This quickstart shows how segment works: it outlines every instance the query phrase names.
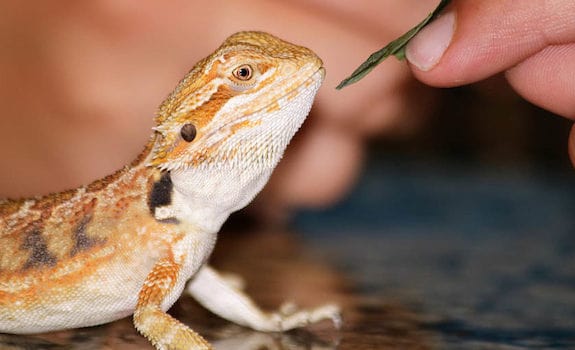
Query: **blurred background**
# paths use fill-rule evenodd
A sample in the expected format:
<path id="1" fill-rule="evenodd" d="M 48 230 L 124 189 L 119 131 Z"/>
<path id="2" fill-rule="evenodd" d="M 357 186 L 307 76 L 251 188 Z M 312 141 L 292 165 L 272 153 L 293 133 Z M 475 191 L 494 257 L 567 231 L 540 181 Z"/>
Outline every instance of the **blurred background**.
<path id="1" fill-rule="evenodd" d="M 131 0 L 65 1 L 32 3 L 4 0 L 0 2 L 0 102 L 2 106 L 0 152 L 3 163 L 0 175 L 0 196 L 15 197 L 48 193 L 84 184 L 116 170 L 135 157 L 148 139 L 155 108 L 196 61 L 213 51 L 226 36 L 240 30 L 264 30 L 314 50 L 323 58 L 328 74 L 311 115 L 264 192 L 225 229 L 221 251 L 254 245 L 244 227 L 247 216 L 261 230 L 284 239 L 332 269 L 316 271 L 304 265 L 275 292 L 288 294 L 310 270 L 306 286 L 317 292 L 312 284 L 331 272 L 348 286 L 336 291 L 358 299 L 352 308 L 361 315 L 346 328 L 340 348 L 362 348 L 346 339 L 364 339 L 367 348 L 376 348 L 398 319 L 389 308 L 414 315 L 410 326 L 429 335 L 421 347 L 456 348 L 575 348 L 575 227 L 572 213 L 575 206 L 575 173 L 568 158 L 567 141 L 571 122 L 532 106 L 510 90 L 501 75 L 460 89 L 431 89 L 413 80 L 405 64 L 390 58 L 360 83 L 338 92 L 333 88 L 371 53 L 415 25 L 438 3 L 430 0 L 341 1 L 325 2 L 320 0 L 219 2 L 176 0 L 169 3 Z M 238 262 L 216 251 L 216 263 L 233 268 Z M 288 271 L 293 262 L 271 255 Z M 386 346 L 392 347 L 403 339 L 395 334 Z M 302 298 L 314 292 L 291 293 Z M 325 302 L 323 293 L 314 297 Z"/>
<path id="2" fill-rule="evenodd" d="M 437 108 L 428 122 L 406 139 L 381 138 L 369 144 L 367 160 L 359 181 L 347 198 L 327 209 L 299 211 L 295 221 L 299 231 L 320 252 L 358 282 L 359 294 L 398 300 L 410 310 L 417 310 L 421 328 L 432 331 L 439 339 L 433 344 L 442 349 L 523 349 L 542 348 L 569 349 L 575 347 L 575 246 L 573 212 L 575 206 L 574 177 L 565 144 L 572 123 L 524 102 L 508 89 L 500 76 L 488 81 L 470 86 L 441 91 Z"/>

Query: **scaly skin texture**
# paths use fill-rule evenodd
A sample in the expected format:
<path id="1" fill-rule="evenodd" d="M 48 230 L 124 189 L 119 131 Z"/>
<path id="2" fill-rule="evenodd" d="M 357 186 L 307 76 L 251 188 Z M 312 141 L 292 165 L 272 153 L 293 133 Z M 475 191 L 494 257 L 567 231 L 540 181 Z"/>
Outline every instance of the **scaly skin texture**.
<path id="1" fill-rule="evenodd" d="M 215 244 L 217 232 L 230 213 L 247 205 L 265 184 L 287 145 L 307 115 L 324 75 L 321 61 L 312 51 L 260 32 L 242 32 L 231 36 L 211 55 L 199 62 L 178 85 L 160 107 L 151 141 L 134 162 L 113 174 L 81 188 L 43 197 L 15 200 L 0 200 L 0 333 L 32 333 L 102 324 L 133 314 L 135 326 L 158 349 L 210 349 L 209 343 L 189 328 L 165 313 L 184 289 L 210 310 L 231 321 L 262 331 L 282 331 L 326 319 L 339 320 L 338 308 L 329 304 L 312 310 L 285 309 L 275 313 L 264 313 L 244 294 L 205 263 Z"/>

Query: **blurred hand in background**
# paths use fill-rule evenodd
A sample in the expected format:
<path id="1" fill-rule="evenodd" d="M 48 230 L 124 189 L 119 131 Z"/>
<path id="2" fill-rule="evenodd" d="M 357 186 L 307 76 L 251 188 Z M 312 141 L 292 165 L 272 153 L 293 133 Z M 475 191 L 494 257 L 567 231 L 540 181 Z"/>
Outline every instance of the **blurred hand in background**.
<path id="1" fill-rule="evenodd" d="M 110 173 L 131 161 L 143 148 L 149 137 L 156 108 L 193 64 L 214 50 L 228 35 L 241 30 L 264 30 L 285 39 L 311 48 L 323 58 L 328 74 L 310 119 L 287 153 L 261 199 L 283 208 L 326 205 L 341 197 L 352 184 L 360 168 L 366 138 L 379 133 L 402 134 L 416 127 L 426 106 L 404 63 L 392 62 L 377 70 L 360 84 L 340 92 L 333 88 L 370 53 L 408 29 L 434 8 L 435 0 L 339 1 L 304 0 L 294 1 L 256 1 L 226 2 L 177 0 L 169 2 L 130 0 L 99 0 L 84 2 L 68 0 L 46 3 L 30 3 L 13 0 L 5 0 L 0 3 L 0 98 L 2 107 L 0 153 L 3 164 L 0 174 L 0 196 L 17 197 L 62 190 L 84 184 Z"/>

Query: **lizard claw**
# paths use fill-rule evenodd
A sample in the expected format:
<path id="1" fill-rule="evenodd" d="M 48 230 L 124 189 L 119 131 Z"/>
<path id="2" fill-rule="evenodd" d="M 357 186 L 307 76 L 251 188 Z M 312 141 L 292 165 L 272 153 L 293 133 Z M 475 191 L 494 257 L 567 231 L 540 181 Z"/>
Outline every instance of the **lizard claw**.
<path id="1" fill-rule="evenodd" d="M 284 331 L 296 328 L 302 327 L 328 319 L 332 321 L 336 329 L 340 328 L 342 324 L 341 310 L 337 305 L 329 304 L 312 309 L 300 309 L 293 303 L 288 302 L 283 304 L 277 313 L 272 314 L 271 317 L 278 325 L 278 331 Z"/>

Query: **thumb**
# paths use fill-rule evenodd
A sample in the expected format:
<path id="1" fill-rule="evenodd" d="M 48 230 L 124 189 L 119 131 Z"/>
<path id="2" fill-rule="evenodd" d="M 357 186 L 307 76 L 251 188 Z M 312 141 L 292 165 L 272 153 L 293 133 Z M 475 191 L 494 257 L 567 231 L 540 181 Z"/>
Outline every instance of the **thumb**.
<path id="1" fill-rule="evenodd" d="M 550 77 L 545 74 L 535 74 L 536 64 L 552 65 L 559 59 L 563 69 L 547 69 L 558 73 L 575 72 L 575 27 L 572 20 L 575 15 L 575 1 L 570 0 L 544 1 L 530 1 L 528 5 L 523 1 L 503 0 L 460 0 L 452 3 L 436 20 L 421 31 L 408 45 L 406 54 L 416 77 L 420 80 L 430 85 L 445 87 L 465 84 L 480 80 L 515 67 L 508 75 L 509 80 L 518 92 L 534 102 L 544 106 L 546 99 L 538 96 L 533 90 L 538 82 L 543 83 L 549 95 Z M 570 112 L 575 114 L 575 103 L 570 101 Z M 573 85 L 568 89 L 570 100 L 573 100 Z M 565 91 L 565 76 L 559 82 Z M 526 68 L 521 70 L 521 63 L 527 61 Z M 565 100 L 559 98 L 556 104 Z"/>
<path id="2" fill-rule="evenodd" d="M 572 22 L 575 15 L 575 1 L 569 0 L 543 1 L 530 1 L 528 5 L 524 1 L 504 0 L 460 0 L 452 3 L 436 20 L 421 31 L 408 45 L 406 53 L 408 61 L 412 64 L 417 78 L 431 85 L 447 87 L 474 82 L 510 68 L 549 46 L 575 43 L 575 27 Z"/>

